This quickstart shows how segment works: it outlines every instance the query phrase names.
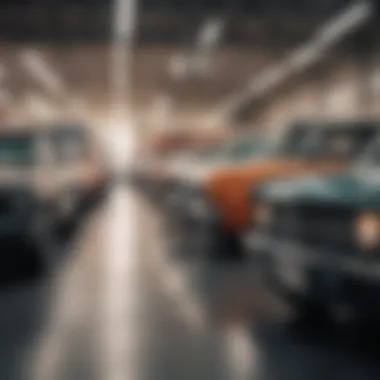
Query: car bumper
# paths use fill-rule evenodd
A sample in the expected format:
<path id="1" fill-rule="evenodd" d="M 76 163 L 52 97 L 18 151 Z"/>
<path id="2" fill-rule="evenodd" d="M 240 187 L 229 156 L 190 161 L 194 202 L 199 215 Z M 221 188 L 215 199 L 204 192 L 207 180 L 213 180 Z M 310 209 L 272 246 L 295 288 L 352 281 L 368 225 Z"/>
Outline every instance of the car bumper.
<path id="1" fill-rule="evenodd" d="M 380 263 L 360 259 L 360 257 L 345 256 L 345 252 L 341 252 L 327 249 L 314 249 L 290 240 L 277 239 L 257 233 L 248 235 L 245 239 L 245 244 L 251 256 L 263 269 L 274 287 L 280 292 L 297 294 L 308 298 L 317 303 L 345 302 L 358 307 L 368 313 L 375 312 L 377 316 L 380 312 Z"/>

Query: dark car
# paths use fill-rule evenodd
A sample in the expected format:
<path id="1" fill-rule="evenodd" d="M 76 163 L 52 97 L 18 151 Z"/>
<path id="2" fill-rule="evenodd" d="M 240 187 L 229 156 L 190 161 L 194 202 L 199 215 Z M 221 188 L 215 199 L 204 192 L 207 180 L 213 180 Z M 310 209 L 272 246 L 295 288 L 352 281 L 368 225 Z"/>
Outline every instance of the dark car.
<path id="1" fill-rule="evenodd" d="M 254 216 L 254 228 L 247 239 L 251 254 L 271 287 L 279 294 L 291 302 L 297 311 L 298 316 L 324 315 L 339 322 L 367 321 L 380 314 L 380 142 L 379 136 L 352 168 L 342 173 L 333 175 L 322 175 L 296 180 L 278 181 L 265 184 L 254 193 L 256 205 Z"/>

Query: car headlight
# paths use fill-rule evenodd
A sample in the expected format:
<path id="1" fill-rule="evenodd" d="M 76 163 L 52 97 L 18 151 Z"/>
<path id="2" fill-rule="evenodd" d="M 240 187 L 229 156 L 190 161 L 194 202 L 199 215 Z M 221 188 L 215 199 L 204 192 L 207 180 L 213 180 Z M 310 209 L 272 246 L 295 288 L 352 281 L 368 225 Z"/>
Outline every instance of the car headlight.
<path id="1" fill-rule="evenodd" d="M 255 223 L 262 226 L 266 226 L 270 224 L 273 220 L 273 208 L 268 204 L 260 203 L 262 204 L 257 204 L 253 211 L 253 219 Z"/>
<path id="2" fill-rule="evenodd" d="M 355 236 L 357 243 L 361 249 L 365 252 L 371 253 L 374 250 L 380 246 L 380 214 L 372 213 L 363 213 L 357 217 L 355 225 Z"/>

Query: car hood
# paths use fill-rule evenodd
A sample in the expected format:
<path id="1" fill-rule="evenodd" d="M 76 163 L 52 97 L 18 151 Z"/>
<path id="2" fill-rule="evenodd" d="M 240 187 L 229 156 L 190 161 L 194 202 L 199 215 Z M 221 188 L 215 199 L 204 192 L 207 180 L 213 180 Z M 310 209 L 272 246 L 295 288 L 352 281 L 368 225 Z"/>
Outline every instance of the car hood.
<path id="1" fill-rule="evenodd" d="M 359 207 L 373 207 L 380 208 L 380 170 L 375 168 L 362 168 L 351 170 L 339 175 L 323 176 L 319 176 L 291 181 L 277 181 L 263 186 L 258 190 L 256 194 L 259 199 L 300 203 L 328 203 Z"/>

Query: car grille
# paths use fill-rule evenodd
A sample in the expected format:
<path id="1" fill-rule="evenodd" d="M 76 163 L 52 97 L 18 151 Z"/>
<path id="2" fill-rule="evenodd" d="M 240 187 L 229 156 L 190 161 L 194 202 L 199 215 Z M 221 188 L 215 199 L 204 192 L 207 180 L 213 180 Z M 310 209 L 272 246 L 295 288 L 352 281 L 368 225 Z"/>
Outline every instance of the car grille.
<path id="1" fill-rule="evenodd" d="M 271 227 L 271 233 L 279 237 L 294 239 L 298 242 L 316 247 L 350 249 L 354 248 L 353 231 L 354 212 L 348 209 L 330 206 L 299 206 L 291 205 L 289 206 L 275 206 L 274 221 Z"/>

